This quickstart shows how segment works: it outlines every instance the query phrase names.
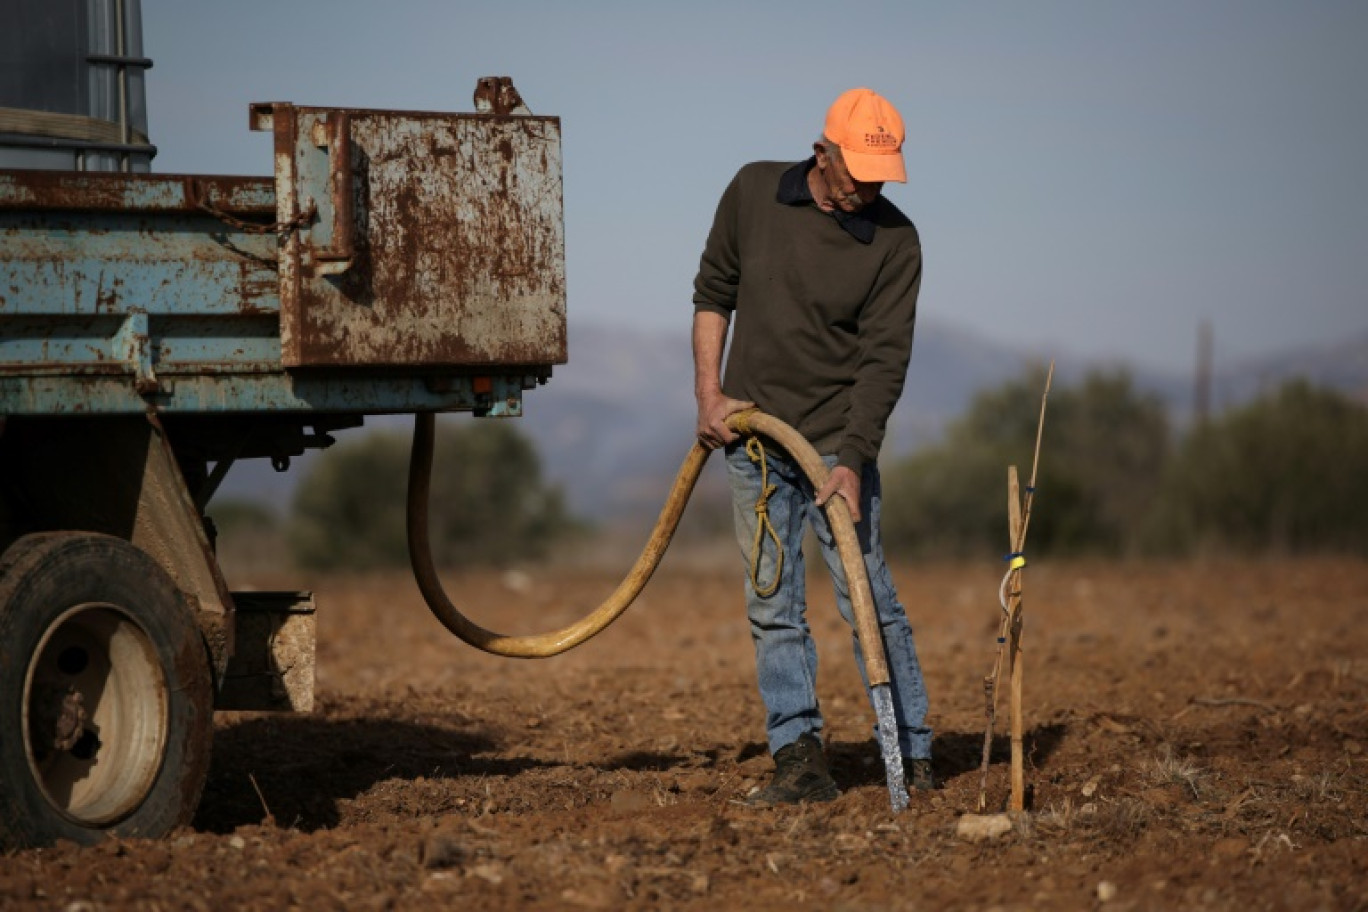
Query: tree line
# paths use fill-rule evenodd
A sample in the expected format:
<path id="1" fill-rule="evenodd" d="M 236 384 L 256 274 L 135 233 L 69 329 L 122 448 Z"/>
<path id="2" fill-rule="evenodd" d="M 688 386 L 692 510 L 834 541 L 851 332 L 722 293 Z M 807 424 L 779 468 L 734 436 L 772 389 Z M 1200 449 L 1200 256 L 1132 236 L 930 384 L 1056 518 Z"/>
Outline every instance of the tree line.
<path id="1" fill-rule="evenodd" d="M 1334 552 L 1368 555 L 1368 407 L 1339 393 L 1296 380 L 1198 425 L 1176 432 L 1160 400 L 1136 389 L 1125 371 L 1093 371 L 1074 386 L 1057 387 L 1050 393 L 1028 545 L 1033 554 L 1116 556 Z M 937 443 L 884 465 L 884 542 L 891 556 L 906 558 L 976 558 L 1003 552 L 1007 547 L 1006 466 L 1017 465 L 1022 485 L 1028 483 L 1045 373 L 1034 367 L 1015 379 L 979 394 Z M 588 524 L 569 513 L 561 489 L 545 479 L 535 445 L 509 421 L 480 420 L 438 424 L 429 507 L 434 560 L 441 566 L 502 566 L 543 558 L 565 537 L 590 532 Z M 281 531 L 296 565 L 317 569 L 398 567 L 408 563 L 405 518 L 409 434 L 378 430 L 329 448 L 301 481 Z M 229 502 L 212 510 L 221 528 L 256 533 L 270 521 L 263 510 Z"/>
<path id="2" fill-rule="evenodd" d="M 1125 371 L 1097 371 L 1049 396 L 1029 540 L 1032 552 L 1108 556 L 1336 552 L 1368 555 L 1368 407 L 1339 393 L 1296 380 L 1177 434 L 1158 399 L 1136 390 Z M 1045 372 L 1035 367 L 1021 377 L 977 396 L 966 414 L 950 426 L 943 440 L 885 469 L 884 535 L 889 551 L 906 556 L 959 557 L 1002 551 L 1007 542 L 1006 465 L 1016 464 L 1024 486 L 1030 472 Z"/>
<path id="3" fill-rule="evenodd" d="M 430 538 L 434 562 L 439 566 L 506 566 L 544 557 L 555 541 L 582 525 L 566 509 L 562 489 L 545 481 L 534 444 L 507 421 L 491 419 L 456 424 L 437 422 L 428 506 Z M 406 500 L 411 437 L 406 432 L 380 430 L 327 449 L 297 489 L 285 533 L 295 562 L 304 568 L 361 570 L 408 565 Z"/>

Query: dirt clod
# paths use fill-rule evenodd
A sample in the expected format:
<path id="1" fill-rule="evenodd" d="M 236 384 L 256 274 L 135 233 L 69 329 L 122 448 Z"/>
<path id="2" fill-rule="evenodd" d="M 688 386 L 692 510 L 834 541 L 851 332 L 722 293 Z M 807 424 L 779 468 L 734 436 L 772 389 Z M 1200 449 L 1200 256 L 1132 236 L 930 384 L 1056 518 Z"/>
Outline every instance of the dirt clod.
<path id="1" fill-rule="evenodd" d="M 1012 821 L 1006 813 L 988 815 L 966 814 L 959 819 L 955 832 L 960 838 L 970 842 L 979 842 L 990 841 L 1004 836 L 1013 831 Z"/>

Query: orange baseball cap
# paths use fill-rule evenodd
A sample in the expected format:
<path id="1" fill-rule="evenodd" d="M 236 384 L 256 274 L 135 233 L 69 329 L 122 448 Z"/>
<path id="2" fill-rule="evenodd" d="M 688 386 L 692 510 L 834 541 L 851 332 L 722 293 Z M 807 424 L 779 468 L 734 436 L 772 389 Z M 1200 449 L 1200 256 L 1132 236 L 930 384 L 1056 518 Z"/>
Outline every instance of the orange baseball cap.
<path id="1" fill-rule="evenodd" d="M 854 179 L 864 182 L 906 182 L 906 172 L 901 147 L 905 137 L 903 120 L 891 103 L 870 89 L 862 87 L 846 91 L 832 104 L 827 113 L 824 131 L 826 138 L 839 146 L 847 168 Z"/>

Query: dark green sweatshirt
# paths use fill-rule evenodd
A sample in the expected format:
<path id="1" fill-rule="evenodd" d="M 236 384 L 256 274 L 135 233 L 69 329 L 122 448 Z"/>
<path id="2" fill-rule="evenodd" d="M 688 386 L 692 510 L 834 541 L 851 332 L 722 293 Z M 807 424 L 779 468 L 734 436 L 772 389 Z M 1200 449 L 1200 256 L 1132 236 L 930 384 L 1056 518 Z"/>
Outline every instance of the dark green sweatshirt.
<path id="1" fill-rule="evenodd" d="M 921 246 L 915 226 L 883 196 L 855 216 L 838 218 L 816 207 L 806 184 L 807 163 L 757 162 L 742 167 L 721 198 L 695 280 L 694 309 L 716 312 L 731 320 L 731 338 L 722 387 L 728 397 L 747 400 L 793 426 L 823 454 L 837 454 L 839 463 L 860 472 L 863 462 L 877 460 L 889 416 L 901 393 L 910 357 L 921 274 Z"/>

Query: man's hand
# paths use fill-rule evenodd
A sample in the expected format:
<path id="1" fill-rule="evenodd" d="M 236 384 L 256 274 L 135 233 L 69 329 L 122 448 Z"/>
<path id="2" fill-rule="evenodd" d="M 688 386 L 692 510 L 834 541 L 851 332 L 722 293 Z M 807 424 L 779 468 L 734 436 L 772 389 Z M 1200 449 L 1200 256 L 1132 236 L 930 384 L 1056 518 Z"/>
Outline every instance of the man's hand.
<path id="1" fill-rule="evenodd" d="M 860 475 L 848 467 L 838 465 L 832 471 L 827 481 L 816 495 L 815 502 L 819 507 L 824 507 L 832 495 L 839 495 L 845 501 L 853 522 L 857 523 L 861 520 L 860 505 L 861 484 Z"/>
<path id="2" fill-rule="evenodd" d="M 754 403 L 730 398 L 719 392 L 700 397 L 698 404 L 698 415 L 697 436 L 700 443 L 708 449 L 716 449 L 736 439 L 737 435 L 726 426 L 725 420 L 729 415 L 754 407 Z"/>
<path id="3" fill-rule="evenodd" d="M 752 402 L 731 399 L 722 392 L 720 380 L 722 353 L 728 326 L 728 318 L 708 310 L 698 310 L 694 317 L 692 339 L 695 373 L 694 391 L 698 409 L 697 438 L 700 444 L 711 451 L 736 439 L 737 435 L 725 426 L 725 419 L 733 413 L 754 407 Z"/>

